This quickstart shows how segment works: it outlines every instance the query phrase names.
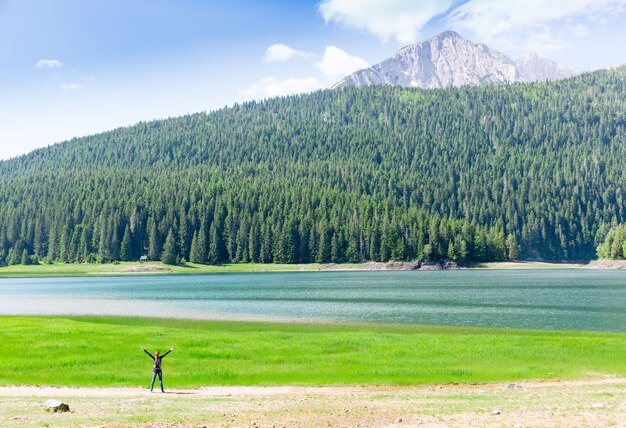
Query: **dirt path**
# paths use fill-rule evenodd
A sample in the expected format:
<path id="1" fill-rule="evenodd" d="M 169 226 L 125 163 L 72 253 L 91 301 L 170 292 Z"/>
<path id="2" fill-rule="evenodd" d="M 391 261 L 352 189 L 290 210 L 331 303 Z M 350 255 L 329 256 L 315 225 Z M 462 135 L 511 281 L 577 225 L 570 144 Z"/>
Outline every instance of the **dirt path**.
<path id="1" fill-rule="evenodd" d="M 257 387 L 210 387 L 188 390 L 172 390 L 164 394 L 133 388 L 0 387 L 0 426 L 87 426 L 196 427 L 204 425 L 208 427 L 311 427 L 316 426 L 363 427 L 470 426 L 626 426 L 626 378 L 604 378 L 595 380 L 575 381 L 524 382 L 512 384 L 456 385 L 404 387 L 388 386 L 366 387 L 309 387 L 287 386 Z M 68 403 L 73 413 L 53 414 L 44 411 L 43 402 L 51 397 Z"/>
<path id="2" fill-rule="evenodd" d="M 215 396 L 272 396 L 300 394 L 313 394 L 340 395 L 369 392 L 386 392 L 427 391 L 448 389 L 461 390 L 472 390 L 479 387 L 483 390 L 496 390 L 509 386 L 500 384 L 484 384 L 474 385 L 464 384 L 456 385 L 417 386 L 412 387 L 392 386 L 331 386 L 327 387 L 291 386 L 214 386 L 191 389 L 168 390 L 165 395 L 189 395 L 210 397 Z M 0 397 L 82 397 L 86 396 L 95 397 L 145 396 L 150 392 L 143 388 L 65 387 L 41 386 L 6 386 L 0 388 Z M 626 384 L 626 378 L 607 378 L 588 380 L 572 380 L 528 381 L 515 383 L 516 387 L 539 388 L 559 387 L 566 388 L 603 385 Z"/>

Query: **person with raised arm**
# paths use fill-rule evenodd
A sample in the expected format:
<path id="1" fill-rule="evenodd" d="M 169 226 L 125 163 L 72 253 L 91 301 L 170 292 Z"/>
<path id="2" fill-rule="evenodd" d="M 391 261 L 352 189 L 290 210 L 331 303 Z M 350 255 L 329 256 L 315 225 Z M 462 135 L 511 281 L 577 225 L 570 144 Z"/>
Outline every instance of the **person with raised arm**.
<path id="1" fill-rule="evenodd" d="M 159 350 L 155 351 L 154 356 L 148 351 L 144 347 L 143 350 L 154 362 L 153 367 L 153 373 L 150 388 L 150 390 L 152 393 L 156 377 L 158 376 L 160 383 L 161 392 L 165 392 L 164 389 L 162 377 L 162 359 L 172 351 L 171 347 L 167 352 L 160 356 Z"/>

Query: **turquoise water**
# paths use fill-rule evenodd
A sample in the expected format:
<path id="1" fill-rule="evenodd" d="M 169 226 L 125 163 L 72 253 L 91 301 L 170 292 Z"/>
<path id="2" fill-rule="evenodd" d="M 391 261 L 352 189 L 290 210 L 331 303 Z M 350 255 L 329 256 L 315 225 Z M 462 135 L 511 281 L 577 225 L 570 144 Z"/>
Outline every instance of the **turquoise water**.
<path id="1" fill-rule="evenodd" d="M 120 315 L 211 319 L 389 323 L 451 325 L 545 329 L 626 331 L 626 272 L 571 269 L 549 270 L 477 270 L 421 272 L 322 272 L 215 274 L 194 276 L 149 276 L 10 279 L 0 279 L 0 314 L 53 315 Z"/>

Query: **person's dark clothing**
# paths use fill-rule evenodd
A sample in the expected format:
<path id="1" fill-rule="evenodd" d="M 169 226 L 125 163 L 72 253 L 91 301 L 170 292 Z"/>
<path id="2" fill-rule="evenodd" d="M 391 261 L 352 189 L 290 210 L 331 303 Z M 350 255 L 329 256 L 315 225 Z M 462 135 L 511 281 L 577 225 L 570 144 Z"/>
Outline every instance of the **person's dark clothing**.
<path id="1" fill-rule="evenodd" d="M 153 373 L 150 387 L 150 391 L 152 392 L 157 375 L 158 376 L 160 384 L 161 391 L 164 392 L 163 382 L 162 377 L 162 371 L 159 370 L 159 371 L 154 370 Z"/>
<path id="2" fill-rule="evenodd" d="M 161 367 L 162 359 L 172 351 L 170 350 L 163 354 L 156 357 L 152 355 L 149 351 L 145 350 L 143 351 L 154 360 L 153 370 L 153 374 L 151 383 L 150 387 L 150 391 L 152 391 L 157 375 L 160 382 L 161 391 L 164 392 L 162 377 L 162 371 Z"/>

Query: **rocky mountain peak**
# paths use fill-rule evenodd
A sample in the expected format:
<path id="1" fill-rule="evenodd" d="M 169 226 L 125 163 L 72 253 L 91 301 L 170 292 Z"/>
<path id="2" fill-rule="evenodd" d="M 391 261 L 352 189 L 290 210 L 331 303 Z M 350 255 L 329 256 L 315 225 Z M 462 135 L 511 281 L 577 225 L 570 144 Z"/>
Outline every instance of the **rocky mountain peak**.
<path id="1" fill-rule="evenodd" d="M 425 41 L 403 47 L 391 57 L 371 67 L 355 72 L 337 83 L 334 87 L 352 85 L 358 87 L 372 85 L 394 85 L 406 87 L 433 88 L 455 87 L 493 83 L 506 83 L 562 79 L 575 73 L 550 60 L 542 58 L 535 54 L 531 54 L 522 58 L 516 62 L 504 54 L 485 45 L 466 40 L 454 31 L 445 31 L 434 36 Z"/>
<path id="2" fill-rule="evenodd" d="M 537 53 L 530 53 L 517 60 L 516 63 L 521 81 L 526 81 L 530 82 L 534 81 L 557 80 L 573 76 L 576 72 L 560 65 L 549 59 L 540 57 Z"/>

